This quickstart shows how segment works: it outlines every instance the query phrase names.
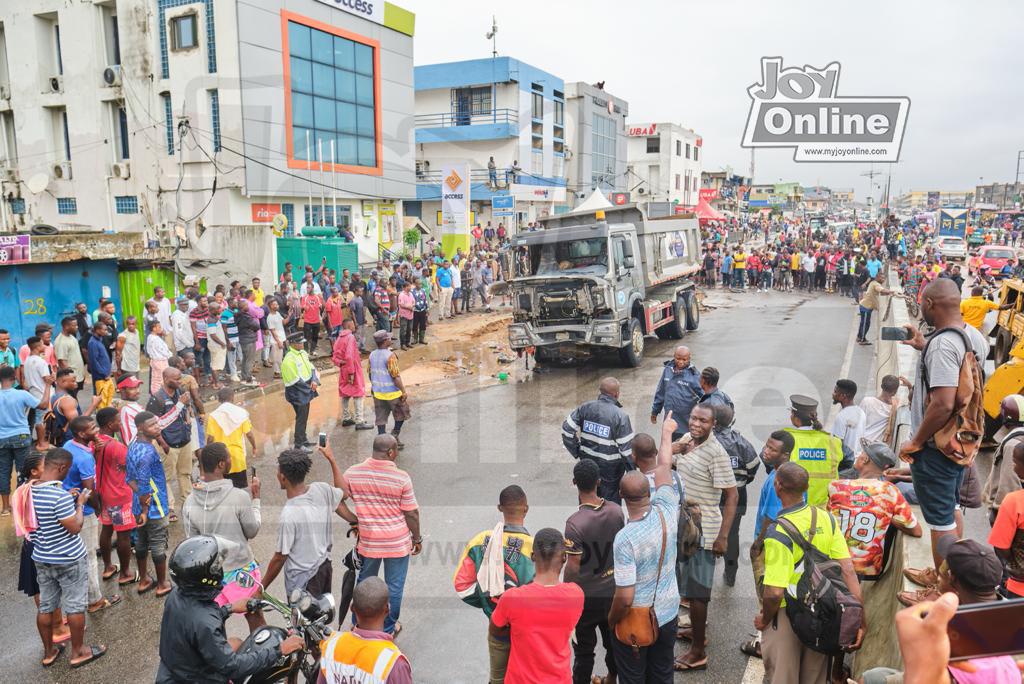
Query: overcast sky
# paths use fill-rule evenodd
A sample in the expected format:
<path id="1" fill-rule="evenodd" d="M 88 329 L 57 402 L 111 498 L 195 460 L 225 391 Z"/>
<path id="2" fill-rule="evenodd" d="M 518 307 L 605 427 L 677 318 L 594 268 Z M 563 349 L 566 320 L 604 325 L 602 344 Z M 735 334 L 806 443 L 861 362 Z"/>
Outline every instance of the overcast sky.
<path id="1" fill-rule="evenodd" d="M 704 138 L 704 170 L 716 170 L 727 165 L 747 174 L 751 151 L 739 147 L 750 103 L 746 89 L 760 79 L 760 57 L 781 55 L 785 65 L 822 67 L 835 60 L 842 65 L 838 86 L 839 96 L 910 96 L 911 104 L 899 163 L 893 166 L 893 190 L 969 190 L 980 182 L 1013 182 L 1018 150 L 1024 149 L 1024 55 L 1020 42 L 1024 2 L 891 1 L 863 0 L 851 3 L 792 0 L 694 2 L 690 0 L 523 0 L 513 3 L 490 0 L 394 0 L 416 13 L 415 64 L 425 64 L 491 56 L 491 44 L 485 37 L 494 13 L 498 23 L 498 53 L 524 61 L 569 81 L 606 82 L 606 90 L 629 101 L 631 122 L 672 121 L 694 129 Z M 794 163 L 789 149 L 756 151 L 755 182 L 793 181 L 854 188 L 859 199 L 867 192 L 869 163 Z"/>

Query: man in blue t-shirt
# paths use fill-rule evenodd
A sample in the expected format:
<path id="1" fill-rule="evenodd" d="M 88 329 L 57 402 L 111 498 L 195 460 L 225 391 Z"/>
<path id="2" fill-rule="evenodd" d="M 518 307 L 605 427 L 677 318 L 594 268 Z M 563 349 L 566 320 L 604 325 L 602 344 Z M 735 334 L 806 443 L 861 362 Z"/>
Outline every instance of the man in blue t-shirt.
<path id="1" fill-rule="evenodd" d="M 451 304 L 454 291 L 453 284 L 453 274 L 448 260 L 444 260 L 441 265 L 437 268 L 435 278 L 440 291 L 439 304 L 439 319 L 442 320 L 451 316 Z"/>
<path id="2" fill-rule="evenodd" d="M 61 485 L 72 465 L 73 459 L 71 452 L 61 448 L 54 448 L 45 455 L 42 477 L 32 486 L 31 499 L 38 526 L 30 535 L 33 546 L 32 559 L 36 567 L 39 590 L 39 614 L 37 622 L 44 649 L 43 666 L 52 665 L 65 649 L 63 645 L 55 645 L 52 640 L 54 613 L 59 607 L 66 617 L 71 634 L 70 664 L 75 668 L 103 656 L 106 646 L 89 646 L 84 644 L 85 615 L 88 599 L 88 554 L 85 545 L 79 535 L 83 524 L 83 509 L 91 493 L 87 490 L 66 492 Z"/>
<path id="3" fill-rule="evenodd" d="M 877 257 L 876 253 L 872 252 L 866 263 L 866 267 L 871 278 L 876 277 L 882 266 L 881 261 Z"/>
<path id="4" fill-rule="evenodd" d="M 93 447 L 99 432 L 97 423 L 93 417 L 80 415 L 73 419 L 68 426 L 73 438 L 65 443 L 63 448 L 72 454 L 72 464 L 63 480 L 63 488 L 67 491 L 88 489 L 95 493 L 97 489 L 95 483 L 96 472 Z M 120 602 L 121 597 L 116 594 L 109 598 L 105 598 L 100 589 L 97 553 L 99 546 L 99 522 L 93 505 L 98 501 L 94 493 L 83 509 L 83 524 L 79 535 L 86 548 L 88 561 L 89 603 L 89 611 L 92 613 Z"/>
<path id="5" fill-rule="evenodd" d="M 11 365 L 0 366 L 0 502 L 0 513 L 10 512 L 10 487 L 12 468 L 20 475 L 29 451 L 31 440 L 27 419 L 28 411 L 32 409 L 45 409 L 49 404 L 53 376 L 43 377 L 44 386 L 42 399 L 38 399 L 27 391 L 14 388 L 16 377 L 15 367 Z"/>
<path id="6" fill-rule="evenodd" d="M 137 431 L 136 437 L 128 447 L 126 458 L 126 482 L 134 492 L 133 510 L 139 525 L 137 529 L 138 535 L 135 547 L 137 566 L 140 579 L 138 593 L 143 594 L 155 588 L 158 598 L 167 595 L 172 588 L 167 576 L 168 519 L 168 494 L 165 473 L 154 443 L 161 433 L 158 417 L 149 411 L 142 411 L 135 416 Z M 147 573 L 147 556 L 151 556 L 157 577 L 155 582 Z"/>

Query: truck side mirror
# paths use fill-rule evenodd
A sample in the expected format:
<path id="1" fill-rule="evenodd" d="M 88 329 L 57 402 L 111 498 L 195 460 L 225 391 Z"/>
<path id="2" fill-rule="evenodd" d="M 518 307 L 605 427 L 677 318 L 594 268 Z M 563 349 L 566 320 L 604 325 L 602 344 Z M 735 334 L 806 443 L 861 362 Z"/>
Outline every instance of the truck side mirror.
<path id="1" fill-rule="evenodd" d="M 634 268 L 635 264 L 635 260 L 633 255 L 625 255 L 622 260 L 622 264 L 625 269 L 630 269 Z"/>

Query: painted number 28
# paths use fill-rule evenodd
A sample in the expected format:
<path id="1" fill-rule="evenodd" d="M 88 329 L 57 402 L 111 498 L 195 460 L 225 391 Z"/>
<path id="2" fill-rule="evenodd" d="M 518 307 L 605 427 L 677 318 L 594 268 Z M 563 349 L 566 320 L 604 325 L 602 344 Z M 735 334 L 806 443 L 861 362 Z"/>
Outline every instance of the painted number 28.
<path id="1" fill-rule="evenodd" d="M 47 311 L 43 297 L 33 299 L 24 299 L 23 301 L 27 308 L 23 311 L 23 315 L 45 315 Z"/>

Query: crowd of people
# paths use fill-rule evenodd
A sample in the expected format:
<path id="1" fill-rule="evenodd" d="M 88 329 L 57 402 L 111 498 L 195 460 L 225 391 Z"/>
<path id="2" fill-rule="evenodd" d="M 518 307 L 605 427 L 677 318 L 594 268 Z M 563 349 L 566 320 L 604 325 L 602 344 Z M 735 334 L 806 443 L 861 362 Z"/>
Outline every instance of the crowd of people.
<path id="1" fill-rule="evenodd" d="M 413 682 L 413 665 L 397 645 L 405 584 L 424 539 L 413 478 L 398 465 L 403 424 L 413 416 L 392 340 L 397 319 L 401 348 L 423 341 L 417 305 L 436 306 L 438 319 L 470 311 L 476 294 L 489 306 L 487 285 L 501 277 L 499 264 L 476 250 L 466 257 L 380 264 L 368 278 L 309 267 L 298 282 L 287 264 L 276 294 L 237 284 L 169 301 L 158 287 L 142 324 L 150 363 L 149 398 L 143 406 L 138 321 L 118 333 L 110 304 L 66 319 L 52 345 L 41 328 L 26 344 L 23 359 L 9 348 L 9 335 L 0 332 L 0 456 L 20 473 L 16 491 L 0 471 L 4 512 L 11 511 L 22 543 L 18 588 L 36 600 L 44 668 L 67 654 L 73 668 L 102 658 L 108 647 L 85 642 L 86 614 L 109 609 L 123 599 L 107 587 L 165 598 L 158 682 L 239 681 L 304 646 L 300 637 L 270 642 L 242 655 L 223 626 L 231 613 L 242 614 L 251 632 L 267 623 L 250 602 L 263 588 L 322 595 L 335 587 L 334 517 L 354 529 L 352 627 L 326 640 L 320 654 L 321 682 Z M 498 516 L 467 543 L 457 563 L 451 592 L 487 617 L 486 643 L 491 684 L 673 682 L 674 672 L 706 671 L 713 652 L 707 629 L 719 558 L 726 586 L 735 586 L 740 563 L 740 524 L 750 507 L 755 513 L 750 559 L 758 606 L 752 638 L 734 647 L 762 660 L 771 683 L 844 681 L 874 614 L 867 609 L 896 534 L 924 535 L 914 504 L 929 528 L 933 567 L 904 569 L 923 589 L 899 595 L 909 608 L 895 617 L 907 682 L 1020 680 L 1012 657 L 977 658 L 949 669 L 945 625 L 957 605 L 1024 596 L 1024 395 L 1002 401 L 1004 432 L 985 491 L 993 531 L 986 541 L 964 538 L 962 515 L 981 437 L 970 439 L 989 346 L 973 320 L 964 322 L 960 285 L 945 267 L 917 293 L 923 321 L 937 332 L 927 337 L 910 325 L 906 343 L 922 355 L 911 379 L 885 375 L 876 394 L 862 397 L 854 380 L 837 378 L 830 401 L 838 408 L 832 425 L 821 425 L 818 400 L 797 394 L 759 450 L 736 427 L 736 410 L 716 367 L 694 365 L 690 348 L 677 346 L 652 391 L 650 419 L 658 438 L 634 429 L 615 377 L 601 379 L 597 398 L 574 409 L 561 424 L 562 444 L 576 462 L 560 476 L 576 488 L 578 508 L 559 527 L 529 532 L 527 490 L 511 483 L 497 491 Z M 813 247 L 814 236 L 777 236 L 762 253 L 708 247 L 722 259 L 704 267 L 709 287 L 720 272 L 736 287 L 799 287 L 852 293 L 866 326 L 885 260 L 899 266 L 906 235 L 886 224 L 864 230 L 842 245 Z M 255 447 L 250 418 L 228 381 L 235 370 L 247 381 L 261 359 L 279 374 L 295 414 L 294 445 L 278 454 L 275 477 L 284 495 L 273 555 L 259 559 L 250 544 L 262 531 L 261 482 L 246 462 L 246 446 Z M 377 430 L 369 457 L 343 470 L 323 436 L 315 446 L 305 434 L 310 405 L 322 385 L 312 358 L 316 353 L 325 328 L 338 374 L 344 427 Z M 893 450 L 900 384 L 911 388 L 910 439 Z M 806 591 L 812 572 L 826 575 L 834 591 L 822 596 Z M 324 460 L 331 482 L 309 481 L 315 458 Z M 207 384 L 216 388 L 216 407 L 208 411 L 198 391 Z M 373 425 L 365 419 L 365 363 L 374 410 Z M 186 541 L 171 553 L 170 526 L 180 523 Z M 89 372 L 94 396 L 86 409 L 77 401 Z M 885 668 L 864 672 L 864 683 L 900 674 Z M 762 464 L 769 475 L 759 490 L 747 492 Z M 595 675 L 598 639 L 604 647 L 603 673 Z M 90 332 L 83 351 L 78 318 Z"/>

